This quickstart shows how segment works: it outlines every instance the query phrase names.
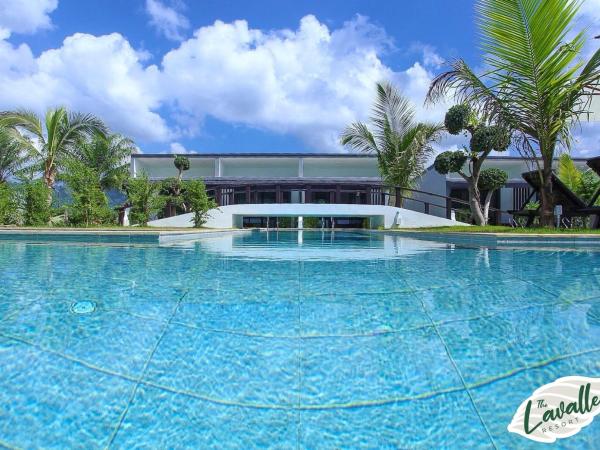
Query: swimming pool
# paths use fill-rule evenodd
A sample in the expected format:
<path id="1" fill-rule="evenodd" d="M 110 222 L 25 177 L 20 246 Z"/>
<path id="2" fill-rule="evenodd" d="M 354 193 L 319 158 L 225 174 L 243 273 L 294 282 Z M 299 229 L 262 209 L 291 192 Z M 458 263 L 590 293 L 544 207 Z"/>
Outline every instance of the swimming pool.
<path id="1" fill-rule="evenodd" d="M 401 236 L 393 233 L 307 232 L 253 232 L 221 235 L 169 244 L 100 244 L 0 241 L 0 448 L 135 448 L 535 448 L 539 445 L 506 431 L 517 406 L 539 387 L 565 375 L 600 376 L 600 253 L 591 248 L 488 247 Z M 599 419 L 574 436 L 557 442 L 561 448 L 594 448 L 600 437 Z"/>

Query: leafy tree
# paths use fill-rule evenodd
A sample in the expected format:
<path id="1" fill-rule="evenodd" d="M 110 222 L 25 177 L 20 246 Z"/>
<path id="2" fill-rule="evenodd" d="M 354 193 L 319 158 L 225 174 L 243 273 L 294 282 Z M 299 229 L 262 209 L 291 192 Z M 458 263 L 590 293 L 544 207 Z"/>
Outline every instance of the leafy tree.
<path id="1" fill-rule="evenodd" d="M 30 226 L 44 226 L 49 223 L 51 215 L 51 206 L 47 199 L 52 197 L 52 190 L 46 185 L 44 181 L 39 179 L 33 181 L 27 182 L 25 186 L 25 197 L 24 220 L 25 225 Z"/>
<path id="2" fill-rule="evenodd" d="M 487 224 L 489 217 L 489 209 L 492 197 L 494 192 L 504 186 L 508 178 L 508 174 L 503 170 L 495 168 L 487 168 L 480 172 L 478 183 L 478 187 L 480 191 L 485 191 L 486 193 L 483 205 L 483 214 Z"/>
<path id="3" fill-rule="evenodd" d="M 391 83 L 377 83 L 377 99 L 372 109 L 371 122 L 370 126 L 359 122 L 354 123 L 347 127 L 341 136 L 341 143 L 360 151 L 376 155 L 380 172 L 385 182 L 396 187 L 396 195 L 395 206 L 402 208 L 403 188 L 409 189 L 414 188 L 425 169 L 425 165 L 433 152 L 432 144 L 440 139 L 442 126 L 438 124 L 415 123 L 414 118 L 414 110 L 407 99 L 402 96 Z"/>
<path id="4" fill-rule="evenodd" d="M 34 143 L 26 135 L 19 133 L 21 145 L 25 146 L 41 171 L 43 180 L 48 188 L 53 188 L 56 181 L 60 165 L 64 157 L 68 155 L 74 148 L 76 144 L 96 134 L 105 134 L 107 128 L 99 119 L 89 114 L 71 113 L 61 107 L 55 109 L 51 109 L 46 113 L 44 123 L 35 113 L 25 110 L 9 111 L 0 113 L 0 126 L 3 126 L 28 133 L 34 137 Z M 48 201 L 51 202 L 51 192 L 48 190 Z"/>
<path id="5" fill-rule="evenodd" d="M 69 223 L 76 225 L 89 226 L 110 223 L 114 221 L 115 214 L 109 207 L 108 200 L 101 186 L 101 176 L 94 167 L 91 167 L 80 161 L 75 159 L 65 161 L 65 172 L 61 177 L 66 183 L 73 198 L 73 202 L 67 209 Z"/>
<path id="6" fill-rule="evenodd" d="M 27 163 L 27 159 L 24 146 L 21 143 L 21 136 L 15 134 L 15 130 L 6 127 L 0 126 L 0 184 L 7 182 L 10 177 L 14 175 Z"/>
<path id="7" fill-rule="evenodd" d="M 489 198 L 482 202 L 480 192 L 482 165 L 492 151 L 505 151 L 510 143 L 510 133 L 501 127 L 494 125 L 487 125 L 478 121 L 472 110 L 464 103 L 450 108 L 446 114 L 444 123 L 447 131 L 451 134 L 456 135 L 463 133 L 470 133 L 470 148 L 461 150 L 444 152 L 438 155 L 434 163 L 435 170 L 440 174 L 457 173 L 468 182 L 469 203 L 472 220 L 478 225 L 487 225 L 489 214 Z M 502 179 L 497 172 L 497 180 Z M 494 190 L 500 187 L 496 186 Z M 507 177 L 505 173 L 505 181 Z"/>
<path id="8" fill-rule="evenodd" d="M 161 183 L 154 183 L 150 181 L 146 173 L 143 173 L 136 178 L 130 178 L 127 183 L 125 188 L 128 196 L 129 203 L 131 204 L 130 217 L 131 223 L 146 226 L 151 217 L 158 212 L 164 207 L 166 199 L 160 193 L 161 187 Z"/>
<path id="9" fill-rule="evenodd" d="M 129 175 L 129 161 L 132 154 L 136 152 L 136 146 L 132 140 L 119 134 L 110 134 L 104 135 L 95 133 L 90 139 L 79 141 L 69 152 L 69 158 L 77 160 L 88 167 L 93 169 L 97 173 L 101 188 L 104 190 L 113 189 L 122 190 L 125 181 Z"/>
<path id="10" fill-rule="evenodd" d="M 193 214 L 193 218 L 194 226 L 198 228 L 205 224 L 208 217 L 208 212 L 209 210 L 217 207 L 216 201 L 208 197 L 204 182 L 201 180 L 191 180 L 185 182 L 183 191 L 184 201 L 188 204 L 190 209 Z"/>
<path id="11" fill-rule="evenodd" d="M 585 40 L 584 32 L 573 33 L 573 22 L 582 2 L 571 0 L 478 0 L 476 8 L 478 25 L 481 33 L 485 65 L 490 68 L 479 76 L 461 59 L 452 62 L 450 70 L 434 78 L 427 99 L 434 102 L 451 92 L 458 102 L 471 104 L 487 120 L 505 124 L 516 133 L 516 146 L 523 155 L 532 160 L 540 174 L 542 182 L 541 192 L 540 222 L 543 226 L 554 227 L 554 201 L 551 182 L 552 166 L 557 147 L 562 146 L 569 148 L 572 142 L 572 127 L 582 116 L 588 113 L 592 94 L 600 92 L 600 48 L 585 63 L 580 56 Z"/>

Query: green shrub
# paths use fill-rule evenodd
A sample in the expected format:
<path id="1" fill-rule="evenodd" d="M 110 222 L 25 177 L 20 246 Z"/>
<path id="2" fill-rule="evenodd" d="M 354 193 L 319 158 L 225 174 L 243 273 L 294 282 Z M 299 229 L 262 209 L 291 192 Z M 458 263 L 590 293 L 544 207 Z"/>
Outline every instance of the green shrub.
<path id="1" fill-rule="evenodd" d="M 10 223 L 9 219 L 10 217 L 11 211 L 13 204 L 13 192 L 8 183 L 0 183 L 0 224 L 5 225 Z"/>
<path id="2" fill-rule="evenodd" d="M 303 227 L 306 228 L 319 228 L 319 224 L 320 218 L 318 217 L 304 217 L 303 220 Z"/>
<path id="3" fill-rule="evenodd" d="M 28 226 L 44 226 L 48 224 L 51 216 L 51 189 L 46 186 L 42 180 L 34 180 L 26 183 L 25 188 L 24 224 Z"/>
<path id="4" fill-rule="evenodd" d="M 190 180 L 183 183 L 183 195 L 184 201 L 189 209 L 193 214 L 194 226 L 198 228 L 205 224 L 208 217 L 208 212 L 209 210 L 217 207 L 216 201 L 208 197 L 204 182 L 201 180 Z"/>
<path id="5" fill-rule="evenodd" d="M 159 212 L 164 207 L 166 202 L 166 198 L 160 194 L 162 186 L 161 183 L 152 183 L 149 179 L 147 173 L 142 173 L 139 177 L 129 179 L 126 185 L 126 191 L 131 208 L 129 216 L 132 224 L 146 225 L 152 216 Z"/>
<path id="6" fill-rule="evenodd" d="M 100 225 L 115 222 L 115 213 L 109 207 L 108 200 L 101 186 L 100 182 L 101 178 L 99 173 L 93 168 L 77 160 L 73 160 L 65 163 L 66 170 L 62 178 L 66 183 L 69 189 L 73 199 L 72 204 L 68 206 L 66 210 L 69 223 L 80 226 Z"/>

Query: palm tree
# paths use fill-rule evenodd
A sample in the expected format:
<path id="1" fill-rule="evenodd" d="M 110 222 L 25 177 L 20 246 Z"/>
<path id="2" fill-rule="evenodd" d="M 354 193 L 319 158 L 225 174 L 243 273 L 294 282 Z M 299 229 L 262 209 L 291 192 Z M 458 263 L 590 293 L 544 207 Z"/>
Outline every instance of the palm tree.
<path id="1" fill-rule="evenodd" d="M 67 155 L 77 143 L 96 134 L 105 135 L 106 128 L 102 121 L 92 115 L 68 112 L 64 107 L 48 110 L 43 125 L 41 119 L 33 112 L 24 110 L 10 111 L 0 113 L 0 125 L 24 132 L 18 135 L 23 146 L 27 148 L 36 164 L 39 164 L 46 187 L 53 188 L 57 177 L 61 159 Z M 34 139 L 33 143 L 26 134 L 32 135 Z"/>
<path id="2" fill-rule="evenodd" d="M 433 154 L 432 143 L 440 139 L 443 126 L 438 124 L 415 123 L 414 118 L 414 110 L 409 101 L 405 98 L 390 83 L 384 82 L 376 84 L 377 92 L 377 98 L 372 109 L 371 122 L 371 128 L 366 124 L 359 122 L 353 123 L 345 129 L 341 136 L 341 145 L 348 145 L 357 150 L 376 155 L 380 172 L 385 182 L 390 185 L 396 187 L 395 206 L 402 207 L 402 202 L 404 195 L 403 188 L 409 189 L 414 187 L 423 173 L 427 162 Z"/>
<path id="3" fill-rule="evenodd" d="M 27 162 L 27 158 L 25 150 L 20 141 L 20 136 L 17 137 L 14 130 L 0 126 L 0 184 L 7 182 L 9 178 L 17 173 Z"/>
<path id="4" fill-rule="evenodd" d="M 93 169 L 99 176 L 100 185 L 103 190 L 114 189 L 122 189 L 123 184 L 129 173 L 129 162 L 131 155 L 138 150 L 132 140 L 119 134 L 110 134 L 106 135 L 94 134 L 91 139 L 82 141 L 70 149 L 67 157 L 74 158 L 86 166 Z"/>
<path id="5" fill-rule="evenodd" d="M 468 103 L 487 119 L 494 120 L 517 132 L 517 149 L 534 163 L 542 178 L 540 220 L 542 225 L 552 227 L 554 203 L 551 180 L 552 166 L 557 147 L 571 148 L 572 140 L 571 129 L 583 115 L 588 113 L 592 95 L 600 93 L 600 50 L 596 51 L 588 62 L 580 61 L 579 54 L 585 42 L 584 32 L 580 32 L 569 40 L 574 17 L 578 11 L 581 2 L 574 0 L 479 0 L 476 7 L 478 24 L 481 31 L 484 60 L 489 69 L 479 77 L 463 60 L 452 61 L 450 70 L 434 78 L 428 94 L 428 101 L 435 101 L 450 93 L 460 102 Z"/>

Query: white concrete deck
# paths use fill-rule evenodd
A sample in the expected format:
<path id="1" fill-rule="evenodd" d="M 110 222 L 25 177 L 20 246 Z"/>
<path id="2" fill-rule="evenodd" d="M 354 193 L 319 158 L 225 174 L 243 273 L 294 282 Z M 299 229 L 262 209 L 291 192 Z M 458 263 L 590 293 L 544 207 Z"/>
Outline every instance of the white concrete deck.
<path id="1" fill-rule="evenodd" d="M 242 228 L 242 217 L 366 217 L 371 218 L 371 227 L 377 227 L 382 226 L 387 229 L 394 227 L 411 228 L 462 225 L 469 226 L 463 223 L 396 207 L 377 205 L 337 204 L 303 204 L 297 203 L 281 204 L 244 204 L 224 206 L 211 210 L 209 218 L 205 226 L 211 228 Z M 158 227 L 193 227 L 192 214 L 185 214 L 177 216 L 151 221 L 147 225 Z"/>

